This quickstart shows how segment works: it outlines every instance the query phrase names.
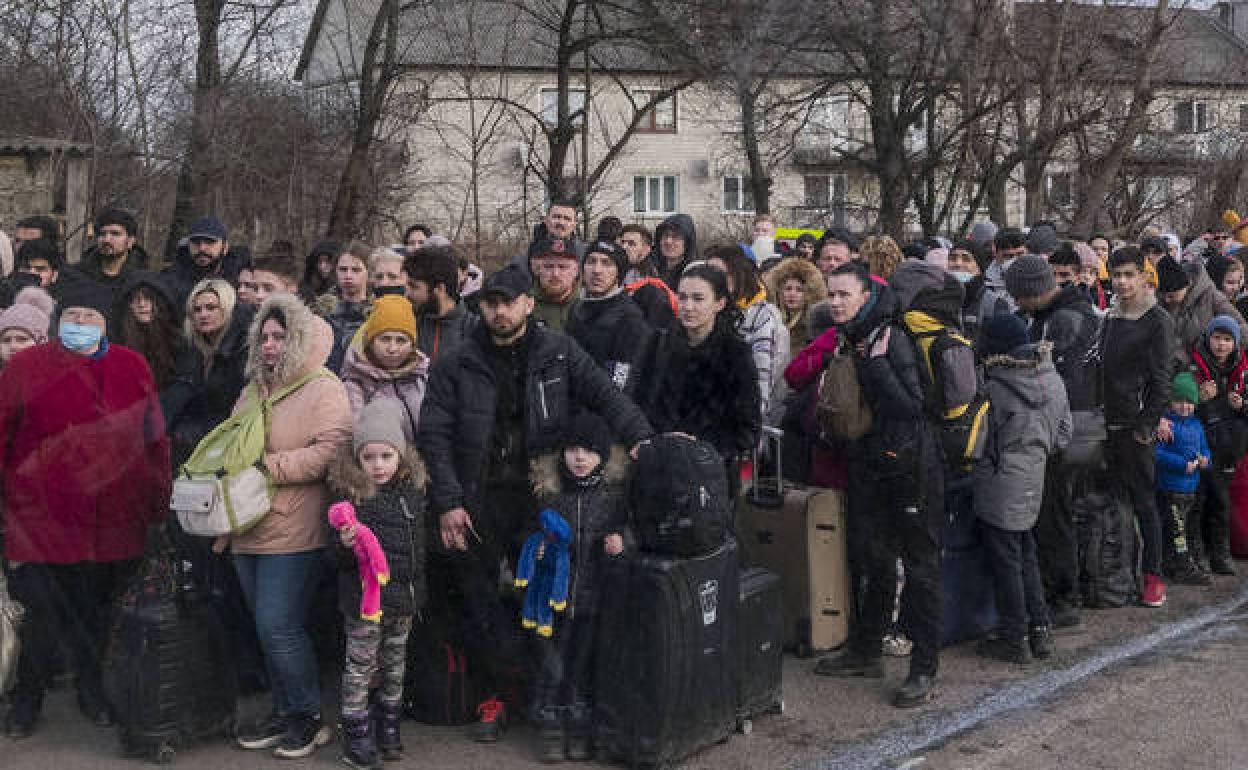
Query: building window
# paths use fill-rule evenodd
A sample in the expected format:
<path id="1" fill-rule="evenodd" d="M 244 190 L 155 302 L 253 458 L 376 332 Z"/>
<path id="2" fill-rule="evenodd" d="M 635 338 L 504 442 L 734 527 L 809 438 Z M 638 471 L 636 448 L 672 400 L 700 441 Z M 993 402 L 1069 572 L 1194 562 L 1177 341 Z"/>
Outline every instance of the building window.
<path id="1" fill-rule="evenodd" d="M 663 214 L 676 212 L 678 205 L 677 195 L 678 191 L 677 176 L 635 176 L 633 180 L 634 212 L 644 214 Z"/>
<path id="2" fill-rule="evenodd" d="M 1208 111 L 1206 102 L 1184 100 L 1174 103 L 1174 130 L 1178 133 L 1201 133 L 1208 130 Z"/>
<path id="3" fill-rule="evenodd" d="M 725 176 L 723 180 L 723 212 L 728 213 L 753 213 L 754 208 L 753 192 L 750 177 L 736 175 L 734 176 Z"/>
<path id="4" fill-rule="evenodd" d="M 845 174 L 812 174 L 803 176 L 804 200 L 804 208 L 807 215 L 814 214 L 836 226 L 845 226 L 847 216 L 846 212 L 848 180 Z"/>
<path id="5" fill-rule="evenodd" d="M 558 118 L 558 88 L 542 88 L 541 93 L 540 113 L 543 121 L 547 126 L 556 126 Z M 569 114 L 577 116 L 572 121 L 574 126 L 578 128 L 583 125 L 584 119 L 585 93 L 583 89 L 568 89 L 568 104 Z"/>
<path id="6" fill-rule="evenodd" d="M 653 108 L 647 110 L 637 127 L 637 131 L 647 133 L 677 133 L 677 114 L 676 95 L 674 94 L 655 104 Z M 639 90 L 634 92 L 634 98 L 638 107 L 648 104 L 656 95 L 656 91 Z"/>
<path id="7" fill-rule="evenodd" d="M 1074 205 L 1074 175 L 1069 172 L 1058 172 L 1047 175 L 1046 184 L 1049 205 L 1056 208 L 1065 208 Z"/>

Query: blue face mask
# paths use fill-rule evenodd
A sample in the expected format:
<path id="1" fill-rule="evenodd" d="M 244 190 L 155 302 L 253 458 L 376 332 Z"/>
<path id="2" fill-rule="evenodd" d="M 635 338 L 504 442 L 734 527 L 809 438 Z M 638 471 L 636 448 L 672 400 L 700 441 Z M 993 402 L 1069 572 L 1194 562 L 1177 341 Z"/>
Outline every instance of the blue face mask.
<path id="1" fill-rule="evenodd" d="M 102 340 L 103 334 L 102 330 L 97 326 L 72 323 L 62 321 L 58 330 L 59 338 L 64 347 L 71 351 L 81 353 L 91 350 L 99 345 Z"/>
<path id="2" fill-rule="evenodd" d="M 963 271 L 951 271 L 951 275 L 961 283 L 966 284 L 970 282 L 975 277 L 971 273 Z"/>

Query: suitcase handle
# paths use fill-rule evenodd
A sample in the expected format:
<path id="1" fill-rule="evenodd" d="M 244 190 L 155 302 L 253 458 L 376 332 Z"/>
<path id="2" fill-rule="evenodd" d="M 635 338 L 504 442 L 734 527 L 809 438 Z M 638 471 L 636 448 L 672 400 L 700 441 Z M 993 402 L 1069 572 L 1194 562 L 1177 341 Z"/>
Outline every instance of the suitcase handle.
<path id="1" fill-rule="evenodd" d="M 766 426 L 762 427 L 762 440 L 759 446 L 755 448 L 752 473 L 753 479 L 747 494 L 748 501 L 753 505 L 769 508 L 782 508 L 784 501 L 784 478 L 782 470 L 782 443 L 784 435 L 783 429 L 777 427 Z M 761 461 L 762 457 L 760 449 L 770 446 L 775 465 L 774 478 L 760 479 Z"/>

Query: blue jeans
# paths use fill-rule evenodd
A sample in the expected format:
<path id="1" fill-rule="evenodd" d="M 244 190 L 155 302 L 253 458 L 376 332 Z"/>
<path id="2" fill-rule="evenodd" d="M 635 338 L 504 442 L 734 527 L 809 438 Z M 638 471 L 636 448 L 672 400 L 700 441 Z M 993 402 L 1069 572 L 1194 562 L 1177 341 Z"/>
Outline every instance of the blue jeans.
<path id="1" fill-rule="evenodd" d="M 308 604 L 324 557 L 321 549 L 292 554 L 234 555 L 234 563 L 244 596 L 255 617 L 256 628 L 270 677 L 274 712 L 280 716 L 320 714 L 321 710 L 318 667 L 312 644 L 304 626 Z"/>

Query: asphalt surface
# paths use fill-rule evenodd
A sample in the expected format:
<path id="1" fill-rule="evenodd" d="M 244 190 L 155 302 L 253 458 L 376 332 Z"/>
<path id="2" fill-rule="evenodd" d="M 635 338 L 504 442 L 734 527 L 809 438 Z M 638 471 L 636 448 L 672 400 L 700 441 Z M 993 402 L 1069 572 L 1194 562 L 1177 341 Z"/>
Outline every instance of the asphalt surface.
<path id="1" fill-rule="evenodd" d="M 965 644 L 943 653 L 938 698 L 919 710 L 897 711 L 888 702 L 906 672 L 906 659 L 888 659 L 886 680 L 835 680 L 812 675 L 813 660 L 785 659 L 785 713 L 756 719 L 751 734 L 739 735 L 688 760 L 686 767 L 707 769 L 908 767 L 921 768 L 1225 768 L 1248 767 L 1248 702 L 1237 695 L 1248 689 L 1248 578 L 1220 578 L 1212 588 L 1172 587 L 1167 605 L 1159 610 L 1137 607 L 1086 612 L 1086 631 L 1059 637 L 1057 654 L 1049 661 L 1024 667 L 983 661 Z M 51 693 L 37 734 L 16 743 L 0 738 L 0 768 L 69 770 L 143 767 L 143 762 L 121 758 L 115 730 L 91 727 L 77 714 L 71 690 Z M 482 768 L 536 767 L 532 731 L 518 724 L 495 746 L 470 743 L 460 728 L 432 728 L 405 721 L 406 759 L 397 767 Z M 199 770 L 289 766 L 262 753 L 238 751 L 222 739 L 179 752 L 175 766 Z M 336 743 L 295 766 L 328 767 L 339 763 Z M 263 698 L 251 698 L 239 707 L 243 718 L 258 716 L 268 706 Z"/>

